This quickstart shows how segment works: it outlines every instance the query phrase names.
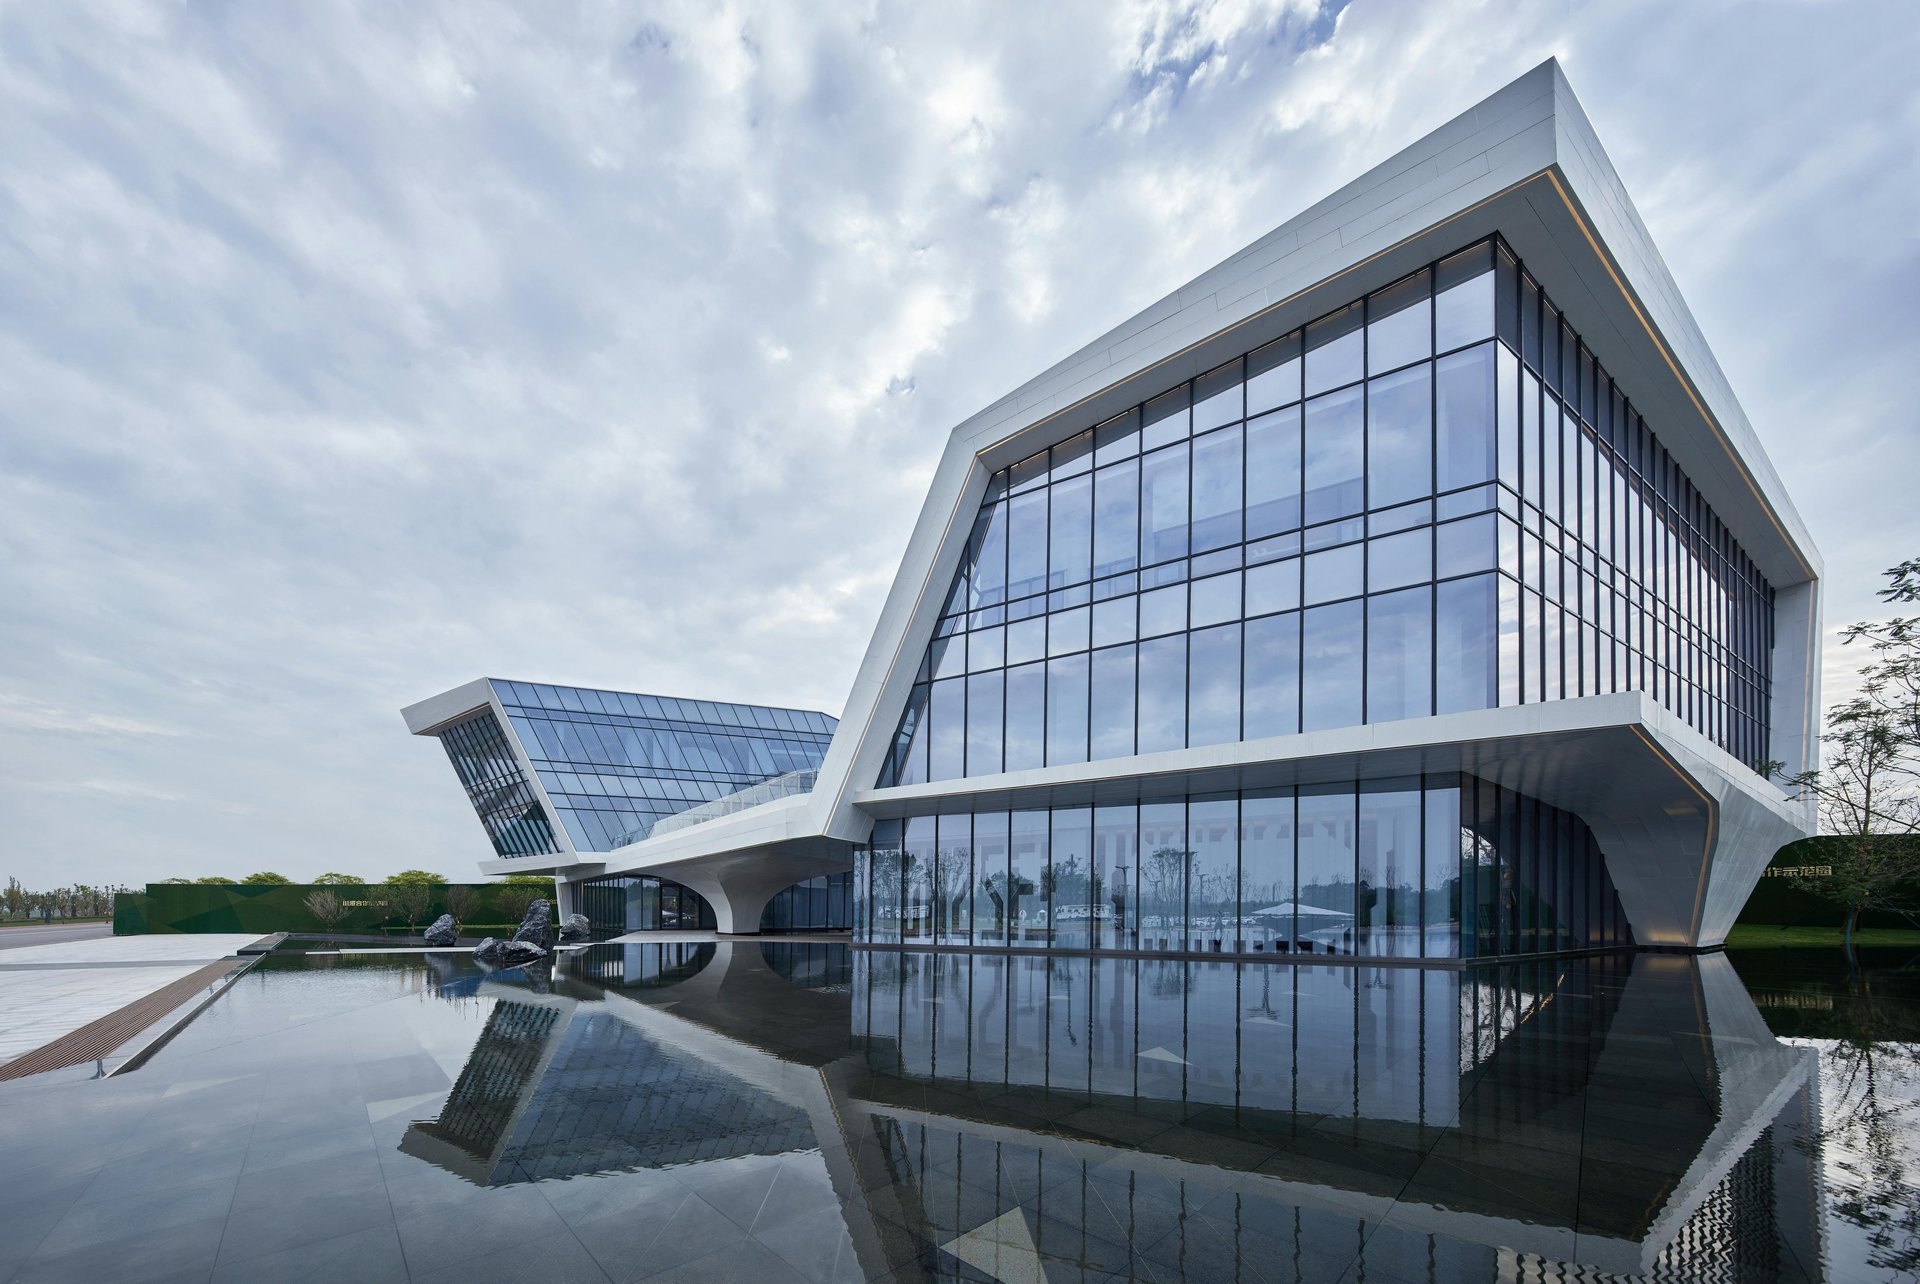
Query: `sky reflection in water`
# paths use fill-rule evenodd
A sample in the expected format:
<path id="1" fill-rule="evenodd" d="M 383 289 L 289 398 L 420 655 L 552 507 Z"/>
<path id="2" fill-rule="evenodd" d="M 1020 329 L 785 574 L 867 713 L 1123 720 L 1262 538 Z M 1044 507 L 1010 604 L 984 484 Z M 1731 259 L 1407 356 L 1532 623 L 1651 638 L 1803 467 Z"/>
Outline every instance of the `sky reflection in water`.
<path id="1" fill-rule="evenodd" d="M 279 1266 L 351 1263 L 356 1278 L 503 1278 L 524 1267 L 610 1279 L 1330 1280 L 1899 1278 L 1915 1269 L 1915 973 L 1904 959 L 1873 960 L 1851 981 L 1817 956 L 1624 957 L 1453 971 L 997 954 L 904 953 L 795 942 L 597 946 L 540 971 L 487 973 L 460 955 L 314 955 L 269 958 L 139 1072 L 96 1084 L 48 1076 L 19 1090 L 19 1106 L 62 1110 L 93 1142 L 88 1170 L 3 1114 L 8 1196 L 38 1219 L 0 1259 L 0 1274 L 125 1259 L 133 1243 L 201 1278 L 272 1277 Z M 88 1211 L 119 1191 L 122 1215 L 112 1222 Z"/>

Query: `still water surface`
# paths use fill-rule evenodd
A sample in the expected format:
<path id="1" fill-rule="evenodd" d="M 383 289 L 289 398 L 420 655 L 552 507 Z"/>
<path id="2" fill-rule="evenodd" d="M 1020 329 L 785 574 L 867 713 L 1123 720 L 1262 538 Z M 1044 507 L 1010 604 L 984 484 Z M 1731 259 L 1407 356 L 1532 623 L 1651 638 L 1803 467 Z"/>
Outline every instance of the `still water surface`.
<path id="1" fill-rule="evenodd" d="M 1032 955 L 858 951 L 832 943 L 598 945 L 535 971 L 488 972 L 457 954 L 297 954 L 267 959 L 138 1071 L 103 1081 L 45 1075 L 0 1092 L 0 1279 L 793 1280 L 1211 1281 L 1858 1280 L 1920 1279 L 1920 968 L 1909 954 L 1867 955 L 1853 974 L 1823 952 L 1618 957 L 1453 971 Z"/>

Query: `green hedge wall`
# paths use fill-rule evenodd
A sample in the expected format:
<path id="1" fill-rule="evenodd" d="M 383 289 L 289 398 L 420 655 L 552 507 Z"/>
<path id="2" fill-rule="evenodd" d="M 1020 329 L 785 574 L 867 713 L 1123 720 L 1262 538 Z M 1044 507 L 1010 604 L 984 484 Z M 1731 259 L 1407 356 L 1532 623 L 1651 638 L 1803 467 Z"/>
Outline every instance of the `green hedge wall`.
<path id="1" fill-rule="evenodd" d="M 1776 870 L 1826 866 L 1831 860 L 1830 848 L 1837 840 L 1827 835 L 1793 842 L 1777 852 L 1740 914 L 1738 922 L 1756 924 L 1840 927 L 1844 923 L 1845 907 L 1800 889 Z M 1865 911 L 1859 923 L 1863 927 L 1908 928 L 1914 924 L 1902 915 L 1887 911 Z M 1920 906 L 1920 880 L 1905 890 L 1903 900 Z M 1885 841 L 1912 843 L 1912 839 L 1895 837 Z"/>
<path id="2" fill-rule="evenodd" d="M 306 896 L 323 888 L 313 885 L 172 884 L 149 883 L 144 894 L 123 893 L 115 898 L 114 931 L 116 935 L 175 933 L 320 933 L 326 930 L 304 905 Z M 379 885 L 327 887 L 352 906 L 335 931 L 355 934 L 404 933 L 407 925 L 385 902 L 389 887 Z M 496 884 L 435 885 L 428 913 L 414 925 L 419 932 L 446 910 L 444 899 L 449 886 L 468 886 L 478 893 L 478 906 L 461 926 L 464 934 L 475 928 L 517 926 L 518 916 L 509 917 L 496 903 L 504 885 Z"/>

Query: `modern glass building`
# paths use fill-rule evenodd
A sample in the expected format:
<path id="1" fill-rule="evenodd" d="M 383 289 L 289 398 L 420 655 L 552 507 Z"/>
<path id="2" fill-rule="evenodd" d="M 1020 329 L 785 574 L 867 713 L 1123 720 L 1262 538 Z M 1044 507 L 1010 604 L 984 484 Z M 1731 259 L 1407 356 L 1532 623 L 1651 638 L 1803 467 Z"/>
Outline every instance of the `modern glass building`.
<path id="1" fill-rule="evenodd" d="M 810 784 L 830 741 L 837 720 L 819 712 L 483 678 L 405 711 L 411 730 L 440 740 L 500 860 L 541 866 L 540 858 L 581 861 L 640 842 L 666 822 L 684 824 Z M 713 911 L 697 891 L 658 877 L 595 879 L 578 905 L 604 934 L 638 930 L 712 929 Z M 847 875 L 821 877 L 777 896 L 764 914 L 768 930 L 848 926 Z"/>
<path id="2" fill-rule="evenodd" d="M 722 931 L 753 930 L 770 898 L 804 877 L 846 877 L 855 939 L 869 946 L 1454 961 L 1641 946 L 1699 949 L 1719 943 L 1774 850 L 1812 830 L 1811 811 L 1774 782 L 1815 762 L 1820 558 L 1557 65 L 1545 63 L 955 427 L 829 748 L 806 780 L 650 833 L 596 869 L 555 867 L 570 887 L 609 877 L 670 877 L 700 891 Z"/>

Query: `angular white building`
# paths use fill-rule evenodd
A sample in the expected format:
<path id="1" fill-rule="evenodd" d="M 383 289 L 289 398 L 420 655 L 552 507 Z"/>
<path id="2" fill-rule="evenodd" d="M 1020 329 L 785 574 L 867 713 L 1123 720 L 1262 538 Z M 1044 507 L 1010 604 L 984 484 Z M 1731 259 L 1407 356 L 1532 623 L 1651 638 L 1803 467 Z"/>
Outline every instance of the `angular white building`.
<path id="1" fill-rule="evenodd" d="M 1714 947 L 1778 846 L 1812 831 L 1812 815 L 1768 777 L 1812 765 L 1818 704 L 1819 556 L 1557 65 L 1547 62 L 954 428 L 825 759 L 805 792 L 760 791 L 705 806 L 701 819 L 604 852 L 501 858 L 488 869 L 554 869 L 568 899 L 640 876 L 672 880 L 706 899 L 721 932 L 754 931 L 770 898 L 796 881 L 851 869 L 854 935 L 866 944 L 1445 960 L 1621 947 Z"/>

